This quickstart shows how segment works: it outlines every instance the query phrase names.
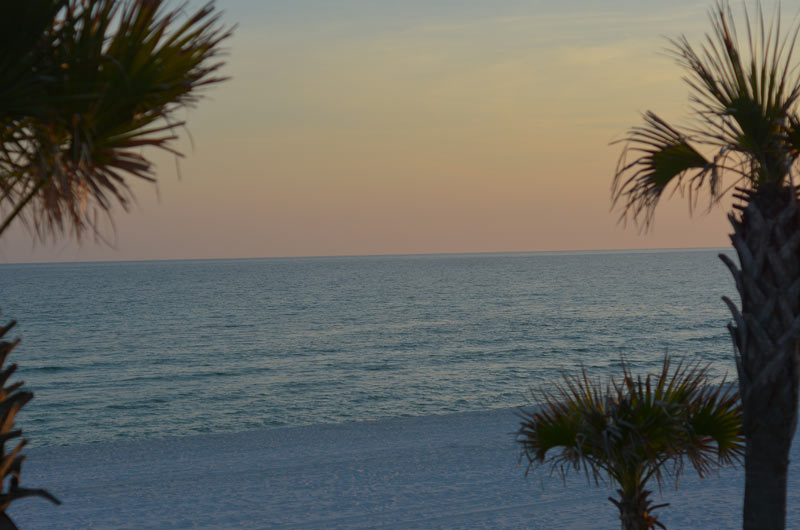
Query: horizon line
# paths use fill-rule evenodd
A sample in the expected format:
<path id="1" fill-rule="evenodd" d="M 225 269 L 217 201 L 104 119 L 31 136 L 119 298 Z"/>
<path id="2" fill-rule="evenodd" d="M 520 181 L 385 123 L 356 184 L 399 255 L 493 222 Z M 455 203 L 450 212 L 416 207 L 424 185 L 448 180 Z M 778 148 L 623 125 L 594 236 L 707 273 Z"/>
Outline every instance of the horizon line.
<path id="1" fill-rule="evenodd" d="M 76 264 L 144 263 L 151 262 L 206 261 L 282 260 L 301 259 L 366 258 L 397 257 L 454 256 L 497 255 L 524 254 L 612 254 L 687 251 L 709 251 L 730 249 L 730 247 L 700 246 L 702 247 L 666 247 L 644 248 L 590 249 L 525 250 L 507 251 L 474 251 L 452 252 L 408 252 L 367 254 L 295 255 L 271 256 L 230 257 L 165 258 L 122 259 L 118 260 L 62 260 L 0 263 L 0 266 L 27 265 Z"/>

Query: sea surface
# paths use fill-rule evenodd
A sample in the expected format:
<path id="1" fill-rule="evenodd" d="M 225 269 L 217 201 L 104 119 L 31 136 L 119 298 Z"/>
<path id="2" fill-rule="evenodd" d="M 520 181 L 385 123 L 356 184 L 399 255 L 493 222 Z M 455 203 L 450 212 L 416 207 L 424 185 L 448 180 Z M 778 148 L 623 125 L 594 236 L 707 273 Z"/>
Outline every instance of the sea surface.
<path id="1" fill-rule="evenodd" d="M 531 404 L 531 390 L 550 388 L 565 372 L 574 373 L 584 366 L 591 378 L 618 374 L 624 357 L 636 374 L 657 371 L 665 354 L 710 363 L 715 378 L 735 378 L 731 341 L 725 328 L 730 316 L 720 298 L 725 294 L 739 302 L 730 275 L 713 250 L 397 256 L 0 265 L 0 322 L 19 321 L 10 335 L 23 340 L 10 356 L 35 398 L 17 418 L 32 446 L 64 445 L 210 433 L 491 409 Z"/>

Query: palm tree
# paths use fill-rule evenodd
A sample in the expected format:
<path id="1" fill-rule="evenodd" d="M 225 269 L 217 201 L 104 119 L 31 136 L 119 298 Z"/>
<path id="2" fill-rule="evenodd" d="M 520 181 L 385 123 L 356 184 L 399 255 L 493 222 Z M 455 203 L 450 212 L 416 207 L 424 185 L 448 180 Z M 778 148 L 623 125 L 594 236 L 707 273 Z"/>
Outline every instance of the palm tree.
<path id="1" fill-rule="evenodd" d="M 142 153 L 143 147 L 154 147 L 180 155 L 173 146 L 182 123 L 177 112 L 197 102 L 200 88 L 224 80 L 216 74 L 223 64 L 219 59 L 220 45 L 232 32 L 221 26 L 212 1 L 192 13 L 186 13 L 185 3 L 168 10 L 163 0 L 26 0 L 22 2 L 4 2 L 0 19 L 0 235 L 16 217 L 24 219 L 37 238 L 70 234 L 79 239 L 88 230 L 99 236 L 98 214 L 106 218 L 114 202 L 126 209 L 133 199 L 128 181 L 132 179 L 155 180 L 152 164 Z"/>
<path id="2" fill-rule="evenodd" d="M 693 365 L 687 367 L 680 363 L 670 372 L 670 359 L 665 356 L 660 374 L 634 378 L 624 363 L 622 383 L 613 379 L 604 387 L 599 383 L 590 381 L 583 370 L 580 376 L 564 376 L 564 385 L 556 384 L 553 393 L 542 392 L 539 409 L 521 412 L 523 420 L 518 439 L 531 468 L 548 465 L 564 477 L 568 469 L 583 470 L 597 481 L 605 474 L 618 488 L 619 499 L 608 498 L 619 508 L 622 530 L 645 530 L 663 526 L 652 512 L 667 504 L 653 505 L 646 484 L 653 478 L 660 486 L 666 474 L 674 475 L 676 485 L 685 457 L 702 477 L 718 465 L 739 461 L 743 448 L 741 425 L 741 406 L 738 395 L 730 385 L 708 386 L 708 366 Z"/>
<path id="3" fill-rule="evenodd" d="M 666 188 L 688 190 L 693 202 L 701 190 L 707 190 L 714 203 L 731 190 L 738 201 L 728 217 L 733 227 L 731 239 L 739 260 L 738 266 L 724 255 L 719 255 L 733 275 L 741 300 L 741 310 L 727 297 L 723 298 L 734 318 L 730 326 L 743 406 L 743 429 L 746 440 L 745 469 L 744 529 L 784 529 L 788 456 L 797 421 L 800 378 L 800 208 L 794 174 L 800 148 L 800 116 L 797 111 L 800 83 L 792 56 L 800 27 L 795 24 L 786 38 L 781 36 L 780 11 L 768 22 L 759 6 L 754 24 L 745 9 L 747 49 L 741 50 L 730 7 L 720 0 L 710 14 L 713 32 L 697 52 L 684 37 L 670 41 L 677 62 L 687 70 L 696 123 L 683 129 L 675 128 L 650 111 L 644 115 L 645 125 L 631 129 L 614 178 L 613 201 L 622 207 L 622 219 L 630 217 L 648 227 L 656 205 Z M 635 156 L 631 162 L 626 158 L 629 152 Z"/>
<path id="4" fill-rule="evenodd" d="M 181 156 L 173 146 L 183 122 L 175 115 L 198 101 L 201 88 L 225 79 L 216 75 L 222 65 L 220 44 L 231 35 L 231 28 L 222 27 L 212 1 L 192 13 L 186 12 L 186 3 L 169 10 L 163 0 L 28 0 L 3 2 L 0 20 L 0 237 L 16 218 L 25 221 L 39 240 L 70 234 L 79 239 L 88 230 L 99 236 L 98 214 L 107 216 L 115 203 L 126 209 L 133 199 L 128 183 L 130 179 L 155 180 L 152 164 L 142 153 L 143 148 L 152 146 Z M 19 389 L 21 382 L 0 389 L 0 478 L 11 477 L 0 485 L 0 509 L 0 528 L 16 528 L 5 513 L 10 501 L 35 494 L 57 502 L 47 491 L 19 487 L 24 439 L 6 454 L 4 444 L 22 433 L 13 429 L 14 416 L 34 395 Z M 19 341 L 0 343 L 0 365 Z M 0 388 L 13 373 L 16 364 L 0 371 Z M 14 324 L 0 328 L 0 338 Z"/>

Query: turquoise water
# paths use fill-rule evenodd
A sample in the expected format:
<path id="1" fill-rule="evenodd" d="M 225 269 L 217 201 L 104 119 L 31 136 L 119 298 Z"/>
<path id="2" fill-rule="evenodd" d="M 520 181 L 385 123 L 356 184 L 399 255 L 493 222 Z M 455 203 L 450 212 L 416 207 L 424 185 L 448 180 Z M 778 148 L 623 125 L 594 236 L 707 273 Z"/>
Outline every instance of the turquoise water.
<path id="1" fill-rule="evenodd" d="M 720 296 L 735 294 L 733 283 L 714 250 L 589 253 L 544 253 L 55 264 L 0 265 L 0 318 L 20 321 L 11 336 L 23 338 L 12 358 L 35 397 L 18 418 L 32 444 L 42 446 L 255 429 L 497 408 L 527 404 L 530 388 L 545 388 L 564 371 L 577 370 L 582 362 L 591 375 L 603 376 L 617 372 L 623 354 L 637 373 L 657 369 L 665 352 L 711 362 L 715 374 L 734 376 L 731 343 L 724 326 L 730 318 Z"/>

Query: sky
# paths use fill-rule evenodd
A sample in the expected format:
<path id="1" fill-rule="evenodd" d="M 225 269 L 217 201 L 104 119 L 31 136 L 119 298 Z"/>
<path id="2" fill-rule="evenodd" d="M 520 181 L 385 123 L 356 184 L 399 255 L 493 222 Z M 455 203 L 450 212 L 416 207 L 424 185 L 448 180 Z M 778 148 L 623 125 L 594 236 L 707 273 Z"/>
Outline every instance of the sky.
<path id="1" fill-rule="evenodd" d="M 232 80 L 209 89 L 198 107 L 185 113 L 191 140 L 185 137 L 177 146 L 188 155 L 179 162 L 162 152 L 143 152 L 157 163 L 158 185 L 134 183 L 137 201 L 130 212 L 114 211 L 107 243 L 85 240 L 79 245 L 66 238 L 37 244 L 21 225 L 0 241 L 0 262 L 67 261 L 350 255 L 708 247 L 728 246 L 726 208 L 689 212 L 687 200 L 678 195 L 662 203 L 649 233 L 618 223 L 618 211 L 611 211 L 610 188 L 621 145 L 611 145 L 649 109 L 676 123 L 689 116 L 688 91 L 679 68 L 666 53 L 668 37 L 685 36 L 697 43 L 709 28 L 707 11 L 712 2 L 633 0 L 506 0 L 495 2 L 473 0 L 217 0 L 226 23 L 239 25 L 228 43 L 225 72 Z"/>

